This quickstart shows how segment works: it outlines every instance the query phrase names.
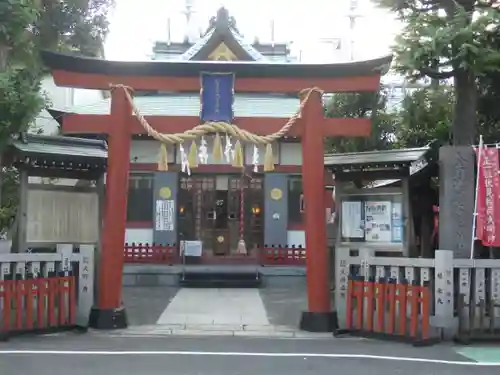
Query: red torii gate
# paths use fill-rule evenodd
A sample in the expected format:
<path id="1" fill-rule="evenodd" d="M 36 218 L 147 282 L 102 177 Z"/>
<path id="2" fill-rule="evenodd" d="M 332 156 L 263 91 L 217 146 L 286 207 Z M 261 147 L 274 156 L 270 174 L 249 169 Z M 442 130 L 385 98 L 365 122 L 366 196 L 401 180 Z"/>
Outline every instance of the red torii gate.
<path id="1" fill-rule="evenodd" d="M 176 61 L 156 62 L 117 62 L 78 57 L 49 52 L 43 52 L 42 57 L 46 65 L 51 69 L 56 85 L 76 88 L 108 90 L 114 85 L 124 85 L 135 90 L 181 92 L 200 92 L 199 72 L 235 73 L 235 92 L 272 93 L 298 93 L 307 88 L 319 87 L 326 92 L 350 92 L 375 91 L 379 89 L 381 75 L 387 70 L 391 60 L 390 56 L 368 61 L 338 64 L 290 64 L 235 62 L 183 62 Z M 108 134 L 108 156 L 106 201 L 102 235 L 102 247 L 99 259 L 98 296 L 97 304 L 91 311 L 90 326 L 103 329 L 122 328 L 127 325 L 125 310 L 121 300 L 121 293 L 130 156 L 131 135 L 146 133 L 134 116 L 124 88 L 111 91 L 111 106 L 110 115 L 82 115 L 72 114 L 64 117 L 62 127 L 64 133 L 81 133 Z M 302 314 L 301 328 L 310 331 L 332 331 L 336 324 L 336 315 L 331 309 L 324 203 L 324 138 L 331 136 L 369 136 L 371 129 L 370 119 L 336 118 L 325 119 L 321 93 L 313 92 L 302 110 L 301 117 L 290 131 L 290 135 L 302 137 L 303 167 L 302 171 L 304 195 L 307 208 L 305 215 L 308 310 Z M 199 124 L 200 117 L 146 116 L 146 120 L 158 131 L 165 133 L 183 132 Z M 238 127 L 263 136 L 278 131 L 288 119 L 260 118 L 236 118 L 234 122 Z"/>

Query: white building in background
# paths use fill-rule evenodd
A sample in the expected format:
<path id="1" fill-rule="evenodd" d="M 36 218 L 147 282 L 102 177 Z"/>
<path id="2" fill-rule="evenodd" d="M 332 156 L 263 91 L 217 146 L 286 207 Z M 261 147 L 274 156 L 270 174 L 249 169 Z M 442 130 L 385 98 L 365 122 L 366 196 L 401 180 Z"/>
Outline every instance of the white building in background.
<path id="1" fill-rule="evenodd" d="M 42 94 L 46 96 L 49 102 L 49 107 L 59 110 L 70 108 L 76 105 L 79 106 L 95 105 L 103 100 L 103 93 L 99 90 L 90 90 L 69 88 L 56 86 L 51 75 L 46 77 L 42 80 L 41 87 Z M 43 109 L 35 119 L 34 125 L 29 130 L 29 132 L 40 133 L 47 135 L 57 135 L 59 132 L 59 123 L 47 110 Z"/>

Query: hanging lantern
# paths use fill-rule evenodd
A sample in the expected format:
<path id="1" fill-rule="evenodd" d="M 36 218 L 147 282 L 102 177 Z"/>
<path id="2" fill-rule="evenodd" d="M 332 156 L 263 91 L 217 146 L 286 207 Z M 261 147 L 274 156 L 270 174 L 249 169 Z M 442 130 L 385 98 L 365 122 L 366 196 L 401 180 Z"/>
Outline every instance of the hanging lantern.
<path id="1" fill-rule="evenodd" d="M 208 151 L 207 142 L 204 136 L 201 139 L 198 156 L 201 164 L 208 164 Z"/>
<path id="2" fill-rule="evenodd" d="M 252 162 L 253 166 L 253 171 L 254 173 L 258 173 L 259 159 L 259 149 L 257 145 L 254 145 L 253 152 Z"/>

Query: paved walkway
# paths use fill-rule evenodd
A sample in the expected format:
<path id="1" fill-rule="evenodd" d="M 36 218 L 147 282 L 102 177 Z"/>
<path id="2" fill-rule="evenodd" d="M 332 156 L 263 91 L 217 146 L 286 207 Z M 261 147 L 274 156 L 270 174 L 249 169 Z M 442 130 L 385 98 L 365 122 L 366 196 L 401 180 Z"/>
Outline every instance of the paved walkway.
<path id="1" fill-rule="evenodd" d="M 266 311 L 257 289 L 211 289 L 203 288 L 199 289 L 191 288 L 186 288 L 179 291 L 158 319 L 157 324 L 163 325 L 168 324 L 190 324 L 219 325 L 223 324 L 236 325 L 270 325 L 269 321 L 267 317 Z"/>
<path id="2" fill-rule="evenodd" d="M 332 338 L 331 333 L 312 334 L 300 331 L 298 325 L 301 311 L 305 309 L 305 291 L 286 289 L 231 289 L 187 288 L 178 290 L 173 288 L 124 288 L 124 300 L 129 316 L 130 327 L 112 334 L 119 336 L 162 336 L 166 335 L 193 336 L 242 336 L 288 338 Z"/>

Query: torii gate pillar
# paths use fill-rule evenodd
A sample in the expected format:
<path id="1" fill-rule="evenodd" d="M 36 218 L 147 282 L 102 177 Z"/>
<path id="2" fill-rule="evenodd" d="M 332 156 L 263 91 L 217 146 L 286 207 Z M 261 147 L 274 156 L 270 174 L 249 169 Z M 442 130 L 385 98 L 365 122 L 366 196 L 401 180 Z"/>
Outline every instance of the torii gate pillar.
<path id="1" fill-rule="evenodd" d="M 307 331 L 318 332 L 333 332 L 337 327 L 337 315 L 332 310 L 329 286 L 328 267 L 329 263 L 328 256 L 325 216 L 324 187 L 324 131 L 325 119 L 321 93 L 313 90 L 301 113 L 303 122 L 302 137 L 302 156 L 303 160 L 302 175 L 305 205 L 306 269 L 308 301 L 308 311 L 302 313 L 300 328 Z"/>
<path id="2" fill-rule="evenodd" d="M 132 108 L 126 97 L 126 92 L 124 88 L 117 88 L 112 90 L 111 97 L 110 126 L 108 134 L 108 159 L 106 179 L 106 194 L 104 220 L 102 224 L 101 247 L 98 259 L 98 278 L 97 303 L 91 310 L 89 321 L 91 327 L 99 329 L 118 329 L 127 327 L 127 319 L 125 309 L 122 303 L 122 280 L 124 260 L 123 253 L 123 245 L 125 241 L 128 189 L 129 179 L 131 139 L 130 130 L 132 123 Z"/>

